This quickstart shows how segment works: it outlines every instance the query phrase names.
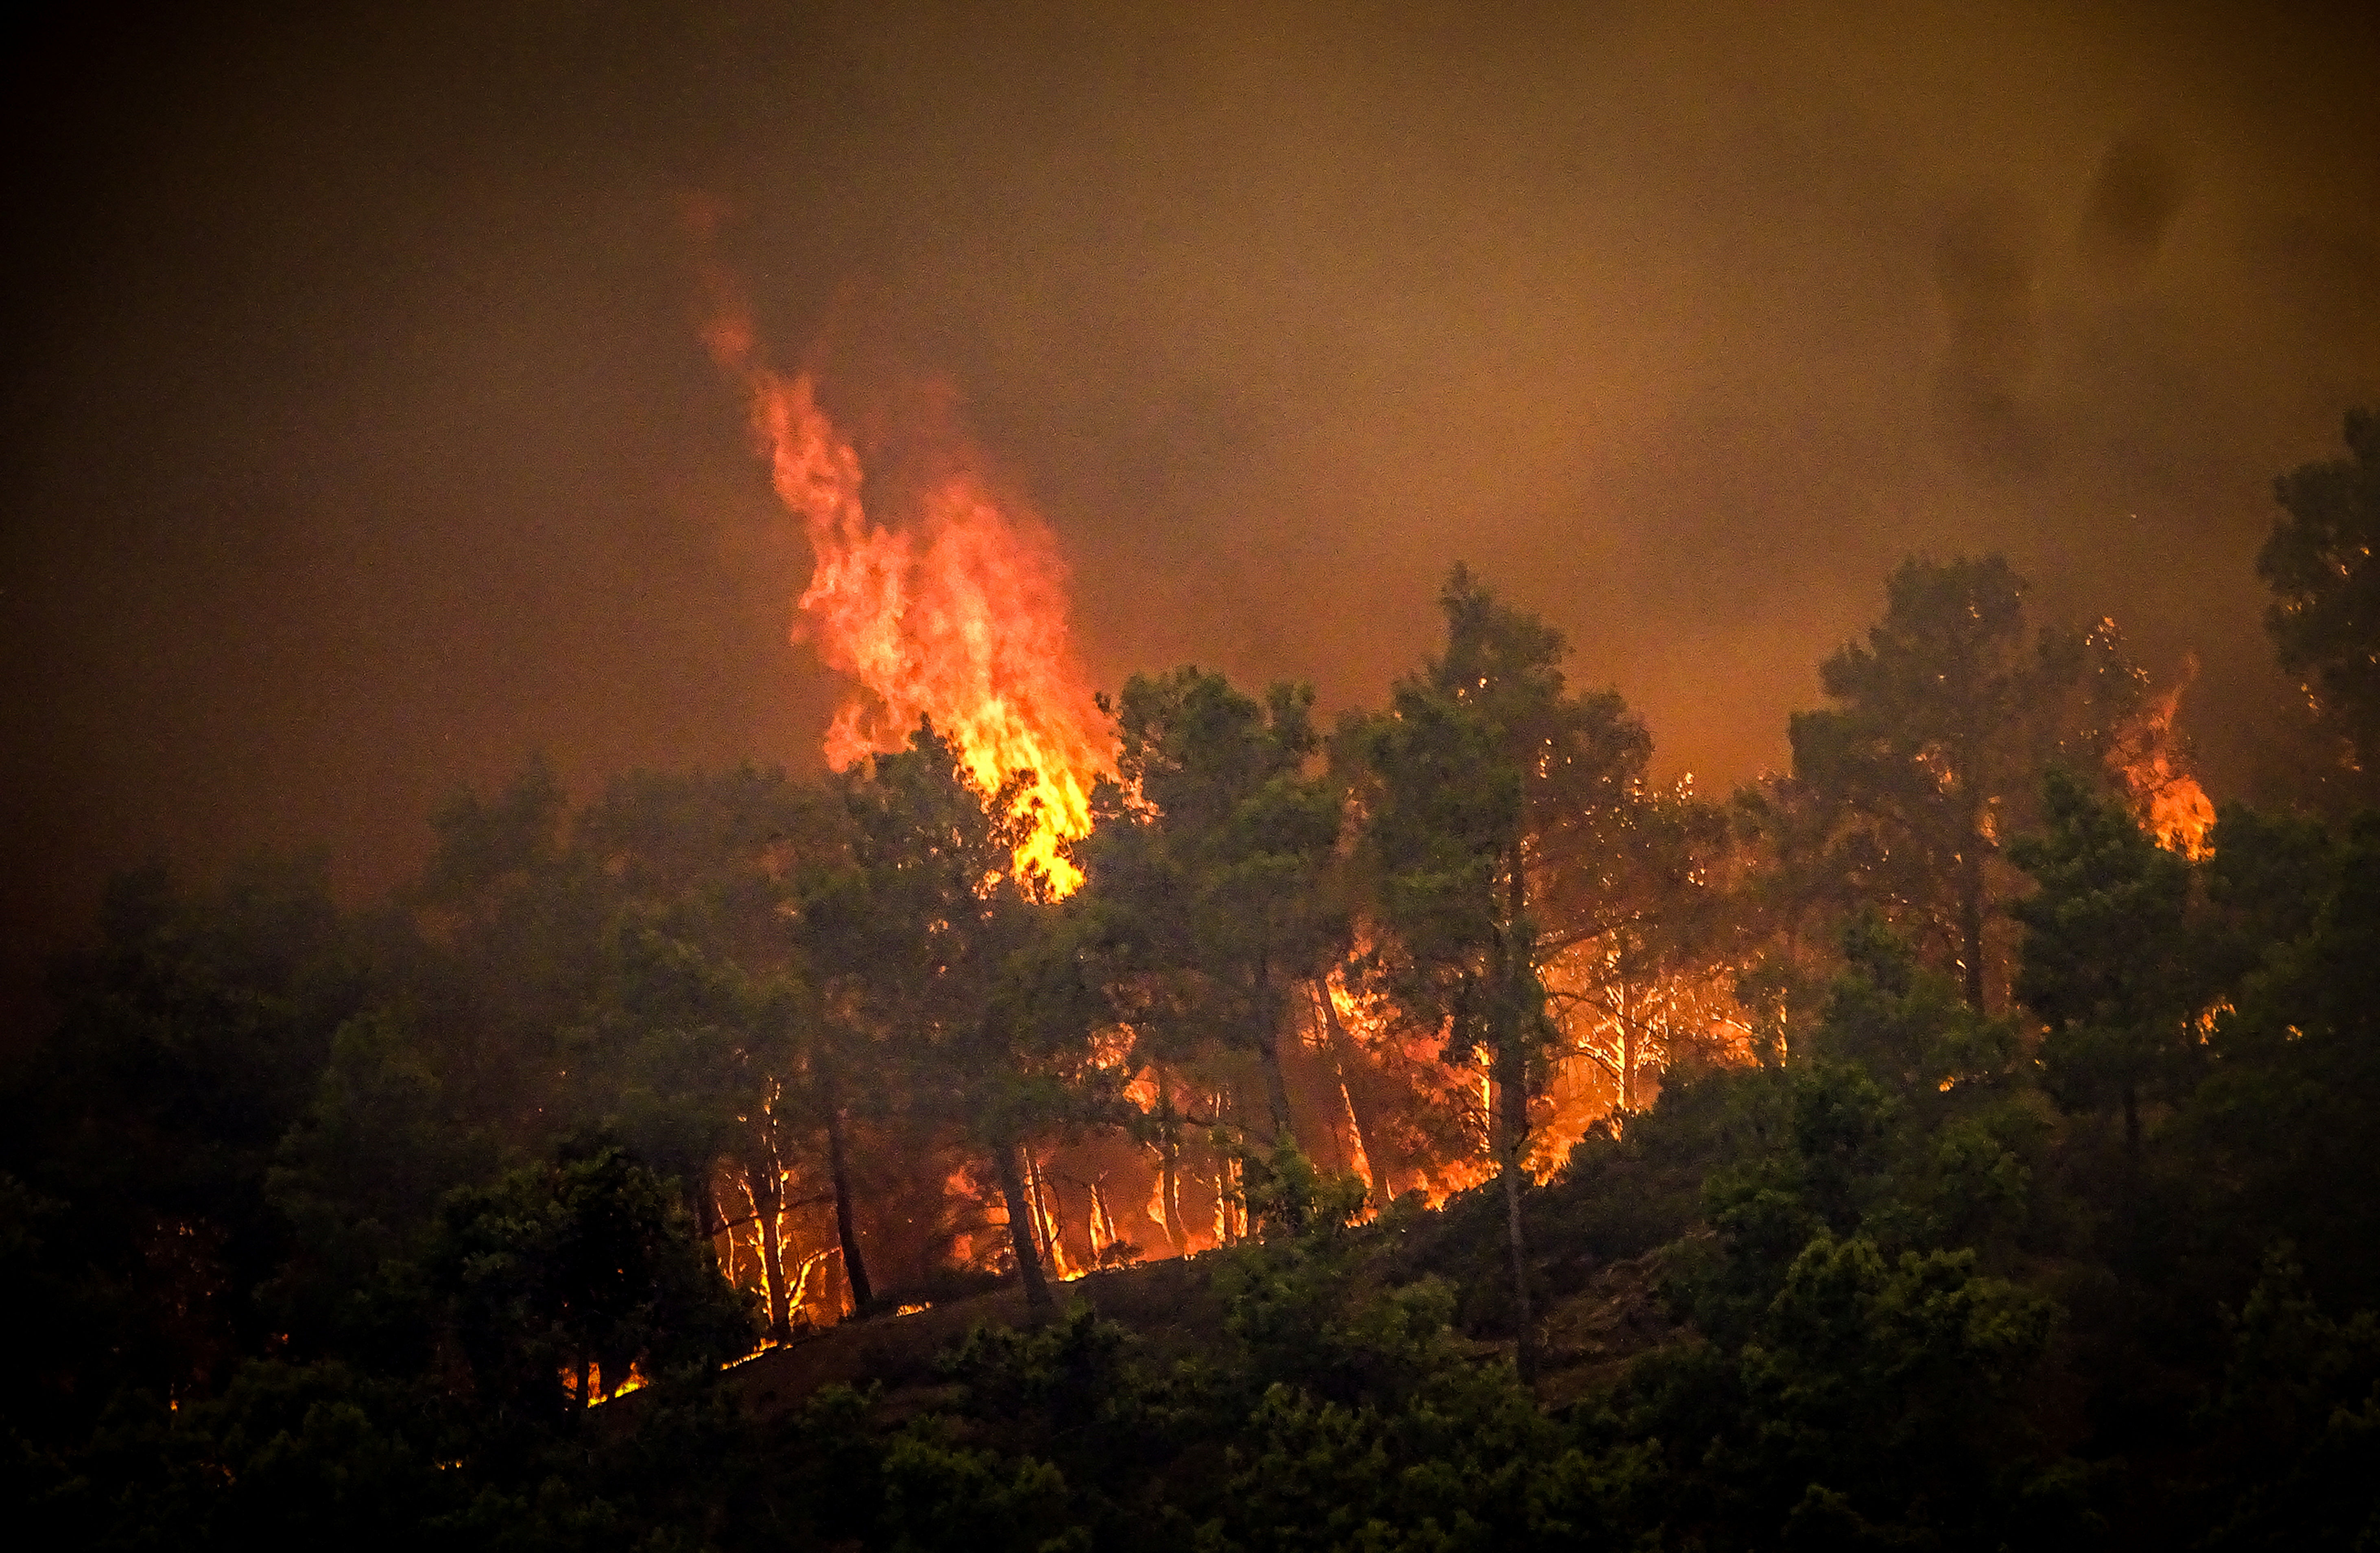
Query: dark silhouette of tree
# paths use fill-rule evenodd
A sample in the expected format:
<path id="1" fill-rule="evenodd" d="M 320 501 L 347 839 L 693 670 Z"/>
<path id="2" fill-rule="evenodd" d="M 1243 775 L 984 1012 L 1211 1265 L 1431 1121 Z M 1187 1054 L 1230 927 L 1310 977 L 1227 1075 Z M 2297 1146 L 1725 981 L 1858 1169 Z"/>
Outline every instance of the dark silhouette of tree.
<path id="1" fill-rule="evenodd" d="M 1531 1098 L 1558 1032 L 1547 1013 L 1544 867 L 1555 855 L 1575 851 L 1593 831 L 1590 814 L 1619 806 L 1642 770 L 1650 741 L 1614 692 L 1569 694 L 1560 665 L 1566 648 L 1558 631 L 1500 602 L 1458 564 L 1439 595 L 1448 630 L 1446 652 L 1395 686 L 1389 711 L 1345 726 L 1340 741 L 1353 761 L 1379 936 L 1375 953 L 1383 979 L 1412 1019 L 1444 1035 L 1446 1062 L 1467 1065 L 1486 1058 L 1495 1093 L 1490 1132 L 1502 1182 L 1523 1375 L 1532 1373 L 1536 1354 L 1521 1206 Z"/>
<path id="2" fill-rule="evenodd" d="M 1180 1063 L 1208 1046 L 1255 1052 L 1262 1064 L 1274 1139 L 1293 1133 L 1278 1047 L 1305 989 L 1343 956 L 1347 916 L 1330 879 L 1342 819 L 1339 794 L 1326 776 L 1306 770 L 1320 749 L 1307 687 L 1275 685 L 1262 706 L 1232 688 L 1222 675 L 1185 667 L 1161 676 L 1135 675 L 1111 707 L 1118 733 L 1118 777 L 1095 791 L 1096 831 L 1076 851 L 1122 1014 L 1154 1060 Z"/>
<path id="3" fill-rule="evenodd" d="M 553 1159 L 518 1169 L 490 1186 L 458 1189 L 441 1207 L 439 1232 L 427 1258 L 431 1282 L 484 1400 L 537 1417 L 616 1392 L 637 1371 L 714 1366 L 747 1349 L 751 1316 L 744 1297 L 728 1286 L 673 1183 L 650 1171 L 613 1144 L 597 1143 L 565 1147 Z"/>
<path id="4" fill-rule="evenodd" d="M 56 965 L 53 984 L 63 1008 L 58 1031 L 6 1076 L 0 1167 L 61 1207 L 48 1233 L 58 1255 L 87 1271 L 117 1331 L 107 1350 L 75 1355 L 75 1365 L 116 1374 L 173 1394 L 218 1381 L 230 1356 L 260 1338 L 273 1314 L 255 1295 L 290 1252 L 289 1226 L 273 1204 L 268 1183 L 282 1137 L 306 1115 L 338 1031 L 386 992 L 352 925 L 330 900 L 321 859 L 251 858 L 211 892 L 185 892 L 157 865 L 115 879 L 105 892 L 96 946 Z M 104 1399 L 105 1387 L 84 1380 L 85 1406 Z"/>
<path id="5" fill-rule="evenodd" d="M 2380 541 L 2380 412 L 2362 407 L 2346 414 L 2344 434 L 2351 457 L 2307 464 L 2277 479 L 2274 492 L 2289 516 L 2277 522 L 2257 557 L 2257 572 L 2277 596 L 2265 616 L 2283 669 L 2298 677 L 2319 716 L 2345 743 L 2349 764 L 2358 768 L 2380 750 L 2380 563 L 2373 552 Z"/>
<path id="6" fill-rule="evenodd" d="M 1108 1007 L 1069 916 L 1058 909 L 1039 871 L 1019 871 L 1014 854 L 1034 826 L 1030 772 L 1018 772 L 987 795 L 950 743 L 924 721 L 905 750 L 877 757 L 842 782 L 851 822 L 848 861 L 806 882 L 804 911 L 816 964 L 827 969 L 826 992 L 882 1033 L 875 1081 L 894 1086 L 916 1114 L 954 1127 L 992 1167 L 1004 1201 L 1016 1260 L 1031 1305 L 1051 1305 L 1018 1153 L 1035 1136 L 1110 1114 L 1123 1074 L 1097 1062 L 1089 1037 Z"/>
<path id="7" fill-rule="evenodd" d="M 2004 839 L 2029 825 L 2044 770 L 2056 759 L 2077 770 L 2098 770 L 2118 727 L 2140 706 L 2146 682 L 2124 659 L 2111 625 L 2082 632 L 2048 628 L 2029 638 L 2022 601 L 2026 586 L 2001 557 L 1906 563 L 1889 579 L 1885 619 L 1821 664 L 1822 686 L 1838 707 L 1792 715 L 1793 793 L 1770 807 L 1808 811 L 1778 821 L 1797 844 L 1786 866 L 1814 877 L 1810 892 L 1840 913 L 1864 904 L 1879 909 L 1936 960 L 1956 969 L 1971 1006 L 1987 1006 L 1987 929 L 2008 891 L 1994 867 Z"/>
<path id="8" fill-rule="evenodd" d="M 2009 909 L 2027 931 L 2015 994 L 2050 1027 L 2040 1052 L 2051 1092 L 2075 1110 L 2120 1108 L 2128 1159 L 2138 1166 L 2143 1098 L 2169 1099 L 2185 1088 L 2200 1047 L 2193 1022 L 2214 992 L 2206 973 L 2212 963 L 2191 922 L 2192 865 L 2156 843 L 2126 813 L 2070 773 L 2057 769 L 2046 781 L 2047 831 L 2014 843 L 2010 856 L 2040 887 Z"/>
<path id="9" fill-rule="evenodd" d="M 829 1019 L 810 982 L 795 923 L 797 867 L 829 863 L 841 844 L 837 815 L 815 791 L 749 767 L 713 775 L 639 775 L 614 782 L 601 800 L 575 818 L 566 849 L 604 901 L 606 918 L 580 1006 L 565 1034 L 570 1115 L 611 1129 L 686 1185 L 698 1225 L 711 1237 L 732 1227 L 712 1192 L 717 1171 L 730 1169 L 751 1201 L 773 1339 L 789 1336 L 793 1311 L 781 1227 L 789 1177 L 822 1160 L 832 1184 L 845 1282 L 859 1313 L 873 1305 L 844 1155 L 847 1115 L 840 1077 L 848 1031 Z"/>

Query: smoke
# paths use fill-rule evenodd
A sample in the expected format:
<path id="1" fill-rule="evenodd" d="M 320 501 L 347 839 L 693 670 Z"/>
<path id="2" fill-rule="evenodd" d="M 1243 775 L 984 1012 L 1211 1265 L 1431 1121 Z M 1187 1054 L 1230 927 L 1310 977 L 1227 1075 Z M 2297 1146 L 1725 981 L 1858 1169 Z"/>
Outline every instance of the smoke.
<path id="1" fill-rule="evenodd" d="M 1569 634 L 1578 682 L 1616 684 L 1706 792 L 1783 763 L 1785 713 L 1815 699 L 1815 663 L 1875 616 L 1884 576 L 1905 554 L 2007 550 L 2052 615 L 2115 615 L 2160 675 L 2204 663 L 2182 712 L 2218 797 L 2273 778 L 2289 688 L 2272 669 L 2252 565 L 2276 472 L 2334 450 L 2343 408 L 2380 398 L 2380 20 L 2216 6 L 1242 7 L 641 6 L 603 1 L 347 15 L 191 14 L 155 28 L 81 16 L 22 35 L 6 68 L 13 244 L 0 595 L 10 940 L 49 944 L 85 916 L 100 874 L 160 848 L 205 868 L 256 843 L 327 841 L 352 892 L 385 885 L 420 857 L 429 806 L 456 782 L 492 783 L 540 746 L 579 785 L 631 765 L 811 760 L 841 687 L 786 636 L 811 560 L 748 455 L 743 407 L 705 360 L 680 209 L 689 188 L 721 192 L 720 240 L 770 341 L 851 335 L 950 381 L 978 439 L 1048 524 L 1073 574 L 1075 635 L 1094 684 L 1191 659 L 1246 679 L 1311 678 L 1329 706 L 1367 701 L 1431 648 L 1435 584 L 1457 556 Z"/>
<path id="2" fill-rule="evenodd" d="M 1942 381 L 1954 412 L 1984 427 L 2011 432 L 2025 386 L 2037 364 L 2039 348 L 2032 236 L 2021 215 L 2002 203 L 1985 200 L 1953 216 L 1937 246 L 1935 271 L 1949 336 Z"/>
<path id="3" fill-rule="evenodd" d="M 2093 181 L 2077 236 L 2085 258 L 2109 280 L 2124 284 L 2143 279 L 2182 207 L 2187 185 L 2175 157 L 2145 139 L 2126 135 L 2111 142 Z"/>

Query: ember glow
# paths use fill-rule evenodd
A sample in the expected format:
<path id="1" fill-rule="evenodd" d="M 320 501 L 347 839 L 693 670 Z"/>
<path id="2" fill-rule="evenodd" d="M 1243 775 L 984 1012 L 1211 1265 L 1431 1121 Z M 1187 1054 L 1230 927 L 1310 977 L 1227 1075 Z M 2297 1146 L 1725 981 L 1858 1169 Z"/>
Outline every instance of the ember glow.
<path id="1" fill-rule="evenodd" d="M 1069 638 L 1065 565 L 1047 528 L 1035 516 L 992 495 L 966 447 L 939 449 L 948 468 L 887 525 L 872 519 L 864 505 L 861 456 L 820 407 L 812 374 L 783 375 L 760 359 L 748 317 L 726 309 L 704 332 L 713 358 L 747 388 L 753 426 L 781 502 L 804 521 L 817 566 L 799 601 L 795 639 L 810 644 L 828 666 L 857 682 L 858 692 L 841 704 L 824 740 L 828 763 L 838 770 L 870 754 L 900 750 L 923 716 L 951 737 L 987 792 L 1016 770 L 1031 770 L 1040 822 L 1018 859 L 1044 870 L 1059 894 L 1073 891 L 1082 877 L 1058 849 L 1089 830 L 1088 790 L 1111 761 L 1109 744 Z"/>
<path id="2" fill-rule="evenodd" d="M 2182 696 L 2198 669 L 2193 658 L 2180 683 L 2152 698 L 2136 721 L 2119 734 L 2109 762 L 2129 794 L 2137 820 L 2163 846 L 2195 861 L 2210 855 L 2216 817 L 2213 804 L 2197 779 L 2185 769 L 2173 725 Z"/>

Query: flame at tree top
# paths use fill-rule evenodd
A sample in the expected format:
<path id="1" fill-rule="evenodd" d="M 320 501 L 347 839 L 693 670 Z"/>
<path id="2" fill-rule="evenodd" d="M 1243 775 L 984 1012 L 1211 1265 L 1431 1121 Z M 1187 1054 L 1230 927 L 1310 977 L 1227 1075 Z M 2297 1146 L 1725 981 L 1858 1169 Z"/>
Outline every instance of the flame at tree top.
<path id="1" fill-rule="evenodd" d="M 2131 724 L 2119 731 L 2108 762 L 2124 783 L 2139 821 L 2160 844 L 2195 861 L 2210 855 L 2216 816 L 2214 806 L 2197 780 L 2184 769 L 2173 725 L 2183 693 L 2198 671 L 2195 657 L 2191 658 L 2180 683 L 2151 699 Z"/>
<path id="2" fill-rule="evenodd" d="M 839 770 L 868 755 L 901 749 L 923 716 L 950 738 L 987 793 L 1017 770 L 1033 770 L 1040 823 L 1017 858 L 1045 870 L 1061 894 L 1078 885 L 1081 874 L 1058 854 L 1059 844 L 1089 830 L 1088 791 L 1111 757 L 1067 634 L 1066 570 L 1048 529 L 1031 514 L 997 501 L 965 460 L 928 485 L 889 528 L 871 519 L 862 504 L 862 460 L 820 408 L 810 373 L 785 377 L 759 359 L 748 321 L 738 311 L 726 311 L 705 331 L 713 358 L 741 379 L 750 394 L 753 428 L 771 461 L 773 487 L 786 507 L 804 520 L 817 566 L 799 601 L 795 639 L 809 641 L 828 666 L 856 680 L 861 690 L 839 707 L 824 741 L 829 765 Z"/>

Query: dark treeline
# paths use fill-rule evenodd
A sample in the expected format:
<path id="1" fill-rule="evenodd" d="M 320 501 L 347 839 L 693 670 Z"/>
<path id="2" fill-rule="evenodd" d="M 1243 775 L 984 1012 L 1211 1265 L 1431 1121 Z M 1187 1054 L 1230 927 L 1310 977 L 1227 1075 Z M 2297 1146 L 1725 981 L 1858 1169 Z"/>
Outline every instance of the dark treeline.
<path id="1" fill-rule="evenodd" d="M 2274 640 L 2340 755 L 2295 807 L 2207 807 L 2159 695 L 2110 625 L 2029 622 L 2022 580 L 1998 557 L 1905 564 L 1873 629 L 1822 665 L 1828 705 L 1792 719 L 1793 771 L 1718 802 L 1647 781 L 1650 737 L 1616 694 L 1572 687 L 1561 638 L 1457 566 L 1441 595 L 1445 646 L 1374 709 L 1321 728 L 1298 686 L 1251 696 L 1196 668 L 1135 678 L 1108 705 L 1118 753 L 1065 893 L 1016 857 L 1038 821 L 1026 775 L 987 793 L 940 731 L 820 783 L 764 772 L 628 776 L 576 807 L 547 769 L 443 808 L 421 877 L 363 910 L 332 904 L 319 860 L 261 860 L 200 892 L 151 868 L 114 882 L 90 948 L 55 968 L 61 1024 L 7 1078 L 0 1141 L 0 1284 L 9 1304 L 1 1463 L 20 1535 L 71 1546 L 939 1548 L 2372 1547 L 2380 1522 L 2380 816 L 2350 805 L 2380 739 L 2380 417 L 2348 418 L 2350 457 L 2286 475 L 2263 573 Z M 864 1382 L 759 1402 L 744 1378 L 844 1325 L 868 1334 Z M 963 1341 L 917 1353 L 904 1311 L 929 1304 L 981 1314 Z"/>

